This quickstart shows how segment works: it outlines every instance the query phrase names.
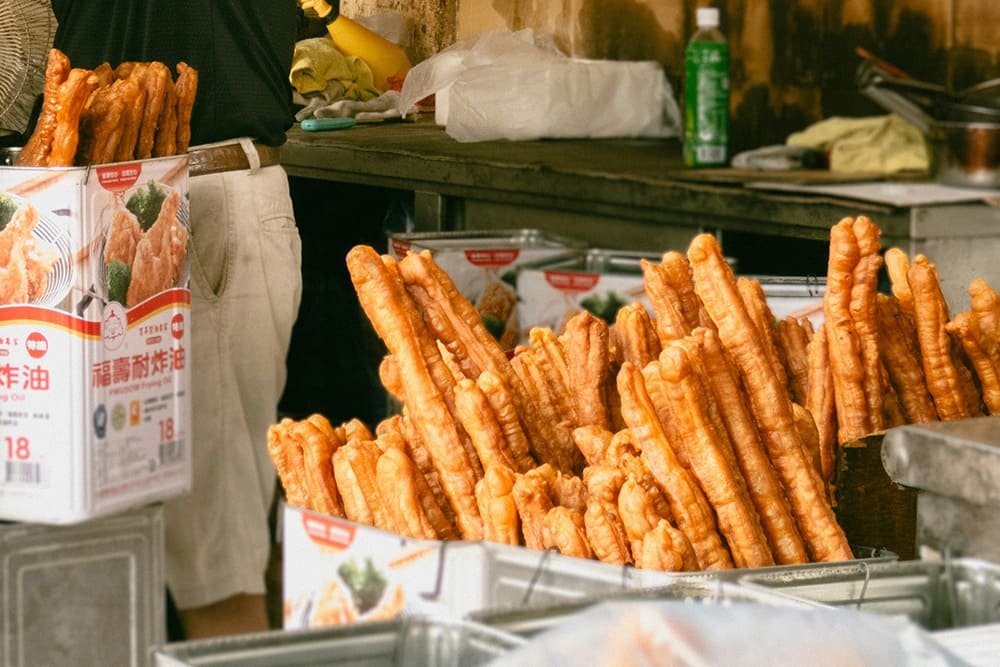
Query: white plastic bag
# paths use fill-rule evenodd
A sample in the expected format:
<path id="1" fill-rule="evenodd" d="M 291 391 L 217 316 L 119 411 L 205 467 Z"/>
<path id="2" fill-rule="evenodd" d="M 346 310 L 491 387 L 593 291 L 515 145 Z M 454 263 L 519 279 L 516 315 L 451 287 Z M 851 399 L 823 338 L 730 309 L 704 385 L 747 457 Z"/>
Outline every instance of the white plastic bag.
<path id="1" fill-rule="evenodd" d="M 567 58 L 547 37 L 537 38 L 530 29 L 516 32 L 494 31 L 459 42 L 413 68 L 407 76 L 401 92 L 400 110 L 406 114 L 418 101 L 431 94 L 436 94 L 436 118 L 457 141 L 470 142 L 499 139 L 520 140 L 551 138 L 670 137 L 680 135 L 680 113 L 671 88 L 660 65 L 652 61 L 616 61 Z"/>

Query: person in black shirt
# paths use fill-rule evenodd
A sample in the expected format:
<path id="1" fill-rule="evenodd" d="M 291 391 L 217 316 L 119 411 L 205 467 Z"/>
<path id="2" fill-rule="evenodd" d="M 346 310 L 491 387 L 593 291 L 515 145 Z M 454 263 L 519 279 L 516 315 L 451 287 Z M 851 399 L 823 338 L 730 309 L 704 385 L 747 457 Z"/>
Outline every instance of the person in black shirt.
<path id="1" fill-rule="evenodd" d="M 51 0 L 59 24 L 54 45 L 68 56 L 73 67 L 93 68 L 103 62 L 160 61 L 172 69 L 181 60 L 200 72 L 191 125 L 190 170 L 192 342 L 192 422 L 193 492 L 165 503 L 167 585 L 178 609 L 186 638 L 268 630 L 265 577 L 270 547 L 268 515 L 275 488 L 275 472 L 266 448 L 267 427 L 277 421 L 277 407 L 286 379 L 285 360 L 301 296 L 301 242 L 293 215 L 286 174 L 277 162 L 277 151 L 294 119 L 289 74 L 301 13 L 296 0 L 249 1 L 243 0 Z"/>

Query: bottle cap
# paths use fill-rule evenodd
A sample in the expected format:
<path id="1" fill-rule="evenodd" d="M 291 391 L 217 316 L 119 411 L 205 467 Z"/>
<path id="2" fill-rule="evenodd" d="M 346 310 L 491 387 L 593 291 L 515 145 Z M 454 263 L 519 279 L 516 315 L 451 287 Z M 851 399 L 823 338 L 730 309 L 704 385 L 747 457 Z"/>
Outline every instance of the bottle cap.
<path id="1" fill-rule="evenodd" d="M 696 23 L 699 28 L 717 28 L 719 25 L 719 9 L 715 7 L 701 7 L 696 10 Z"/>

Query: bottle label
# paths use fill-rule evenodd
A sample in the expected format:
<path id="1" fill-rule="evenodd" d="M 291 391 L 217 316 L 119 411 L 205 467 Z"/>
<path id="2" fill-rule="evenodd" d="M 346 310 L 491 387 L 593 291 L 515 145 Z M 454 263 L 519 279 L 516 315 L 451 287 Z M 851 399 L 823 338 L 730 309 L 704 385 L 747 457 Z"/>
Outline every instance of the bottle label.
<path id="1" fill-rule="evenodd" d="M 729 97 L 728 48 L 724 43 L 693 42 L 687 48 L 685 62 L 685 130 L 684 153 L 685 164 L 689 166 L 710 166 L 725 165 L 728 160 L 728 115 Z"/>

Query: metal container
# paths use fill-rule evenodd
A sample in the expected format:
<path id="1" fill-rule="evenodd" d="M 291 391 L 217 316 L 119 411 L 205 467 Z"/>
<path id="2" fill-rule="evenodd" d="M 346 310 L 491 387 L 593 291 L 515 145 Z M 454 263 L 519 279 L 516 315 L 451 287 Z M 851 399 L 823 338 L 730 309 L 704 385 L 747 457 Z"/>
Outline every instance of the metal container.
<path id="1" fill-rule="evenodd" d="M 918 547 L 957 557 L 974 557 L 1000 563 L 1000 415 L 971 419 L 904 426 L 887 431 L 880 451 L 883 465 L 891 481 L 917 492 L 915 539 Z"/>
<path id="2" fill-rule="evenodd" d="M 155 667 L 190 667 L 209 664 L 215 667 L 303 667 L 348 665 L 355 667 L 470 667 L 487 663 L 506 652 L 523 644 L 522 639 L 495 629 L 466 621 L 436 620 L 424 617 L 410 617 L 404 619 L 298 631 L 275 631 L 215 639 L 180 642 L 166 645 L 155 652 Z"/>
<path id="3" fill-rule="evenodd" d="M 1000 618 L 1000 566 L 986 561 L 960 558 L 943 561 L 918 560 L 875 563 L 858 562 L 829 565 L 819 564 L 803 566 L 793 571 L 758 573 L 750 573 L 740 579 L 741 585 L 766 589 L 829 606 L 855 608 L 874 613 L 904 617 L 931 631 L 997 622 Z"/>
<path id="4" fill-rule="evenodd" d="M 13 166 L 21 149 L 20 147 L 2 147 L 0 150 L 0 166 Z"/>
<path id="5" fill-rule="evenodd" d="M 484 610 L 469 615 L 469 619 L 517 636 L 528 638 L 557 626 L 568 618 L 598 603 L 610 601 L 657 601 L 670 600 L 696 604 L 719 604 L 750 603 L 774 606 L 804 608 L 818 607 L 817 603 L 761 588 L 755 589 L 724 581 L 690 581 L 678 580 L 668 585 L 630 591 L 584 596 L 575 601 L 552 604 L 534 604 Z"/>
<path id="6" fill-rule="evenodd" d="M 164 606 L 162 509 L 158 506 L 148 507 L 71 526 L 46 526 L 16 523 L 0 524 L 0 562 L 2 566 L 2 620 L 0 624 L 0 664 L 11 667 L 88 665 L 147 666 L 151 650 L 163 642 L 165 629 Z"/>

